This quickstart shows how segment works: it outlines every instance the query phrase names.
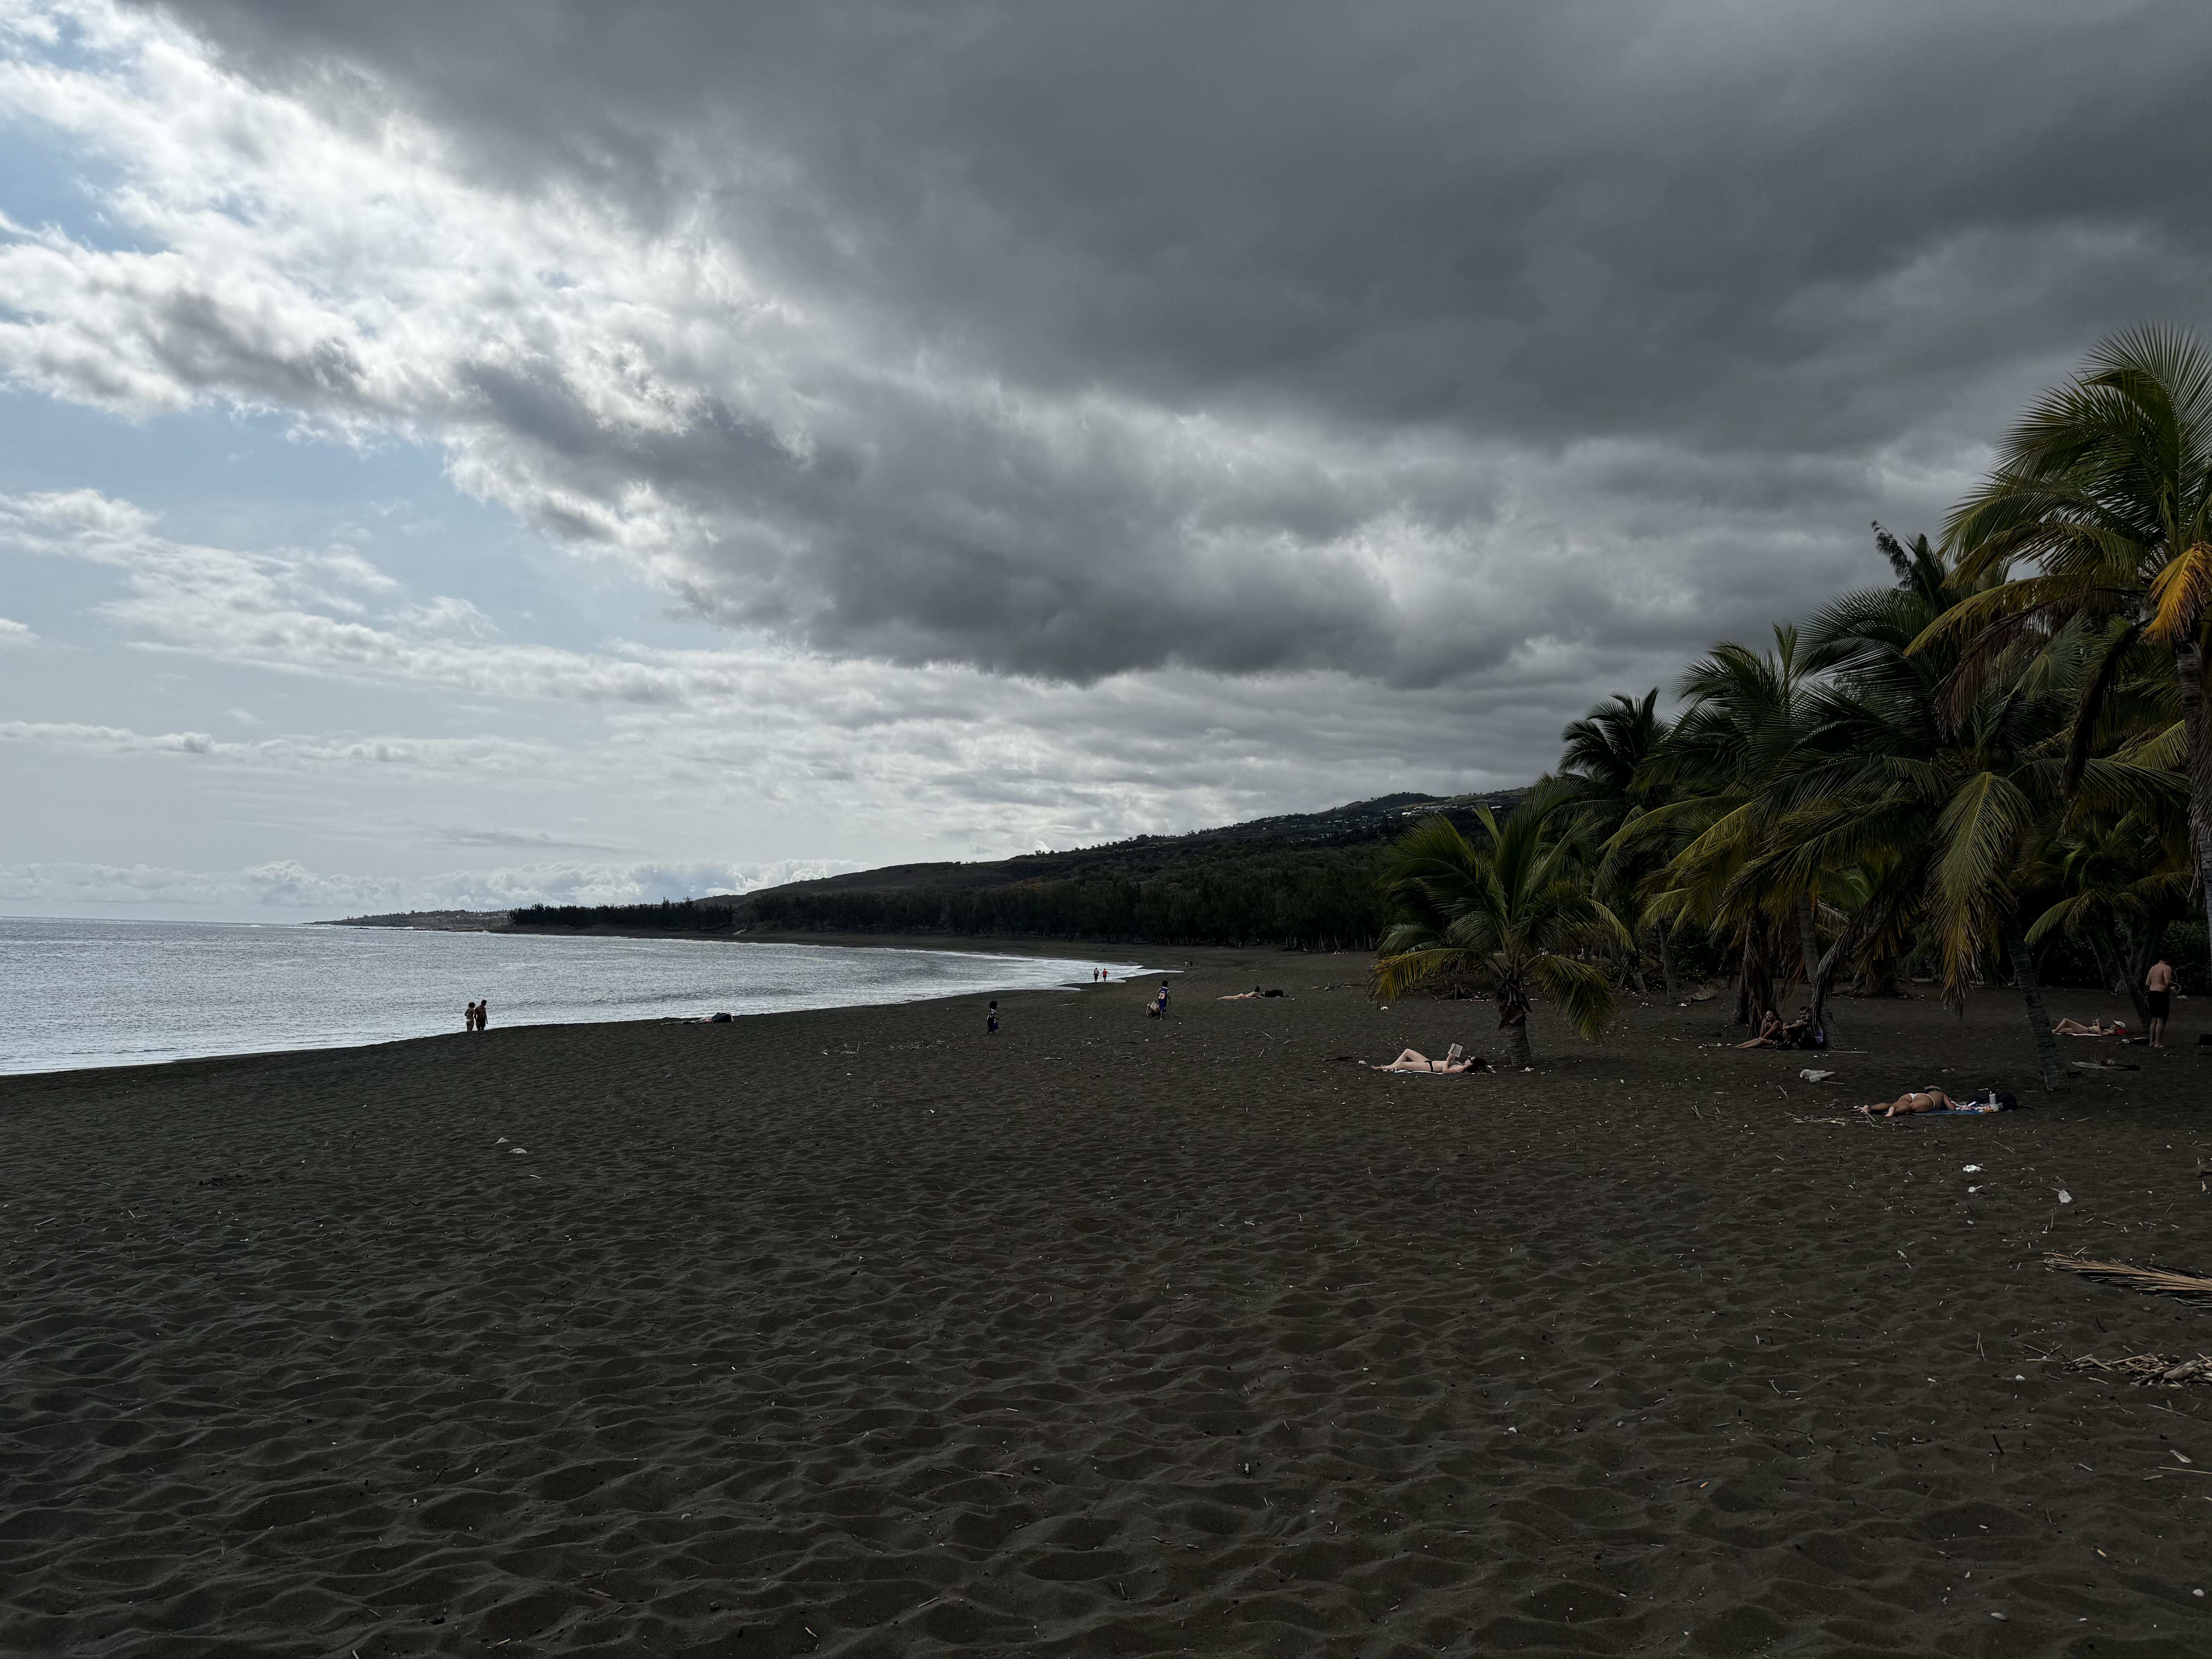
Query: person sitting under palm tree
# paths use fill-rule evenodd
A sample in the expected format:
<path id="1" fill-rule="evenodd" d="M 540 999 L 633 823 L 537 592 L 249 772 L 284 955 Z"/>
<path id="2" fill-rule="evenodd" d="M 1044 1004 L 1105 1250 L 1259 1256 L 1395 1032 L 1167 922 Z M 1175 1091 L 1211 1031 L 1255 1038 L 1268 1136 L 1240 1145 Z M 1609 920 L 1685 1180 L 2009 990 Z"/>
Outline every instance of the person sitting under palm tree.
<path id="1" fill-rule="evenodd" d="M 1769 1008 L 1762 1017 L 1758 1033 L 1753 1039 L 1735 1046 L 1742 1049 L 1759 1048 L 1790 1048 L 1820 1045 L 1810 1041 L 1808 1035 L 1811 1029 L 1809 1012 L 1802 1010 L 1797 1020 L 1784 1022 L 1775 1011 Z"/>
<path id="2" fill-rule="evenodd" d="M 1757 1035 L 1752 1039 L 1736 1046 L 1741 1049 L 1783 1047 L 1782 1035 L 1786 1028 L 1777 1012 L 1770 1008 L 1762 1016 Z"/>

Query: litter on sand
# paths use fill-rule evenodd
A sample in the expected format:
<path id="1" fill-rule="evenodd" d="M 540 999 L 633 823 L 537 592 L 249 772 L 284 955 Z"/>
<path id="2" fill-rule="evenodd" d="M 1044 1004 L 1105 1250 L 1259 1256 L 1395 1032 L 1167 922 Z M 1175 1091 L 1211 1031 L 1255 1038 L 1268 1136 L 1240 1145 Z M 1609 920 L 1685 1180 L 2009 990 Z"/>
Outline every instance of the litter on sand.
<path id="1" fill-rule="evenodd" d="M 1801 1071 L 1799 1074 L 1801 1079 L 1814 1083 L 1818 1083 L 1836 1076 L 1837 1073 L 1831 1069 L 1806 1068 Z"/>
<path id="2" fill-rule="evenodd" d="M 2045 1255 L 2046 1265 L 2119 1283 L 2148 1292 L 2193 1296 L 2212 1296 L 2212 1279 L 2051 1252 Z"/>
<path id="3" fill-rule="evenodd" d="M 2065 1370 L 2119 1373 L 2133 1384 L 2178 1387 L 2191 1383 L 2212 1383 L 2212 1357 L 2201 1356 L 2184 1360 L 2153 1353 L 2145 1353 L 2108 1361 L 2092 1356 L 2081 1356 L 2063 1362 Z"/>

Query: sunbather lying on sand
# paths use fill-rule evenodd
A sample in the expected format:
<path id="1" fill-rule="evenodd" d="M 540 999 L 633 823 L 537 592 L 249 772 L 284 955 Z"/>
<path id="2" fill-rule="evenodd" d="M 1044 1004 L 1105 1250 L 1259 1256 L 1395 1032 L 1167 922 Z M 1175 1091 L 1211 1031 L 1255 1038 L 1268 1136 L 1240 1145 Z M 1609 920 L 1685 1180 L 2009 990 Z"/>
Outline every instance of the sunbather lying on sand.
<path id="1" fill-rule="evenodd" d="M 2071 1036 L 2096 1037 L 2127 1035 L 2127 1028 L 2118 1021 L 2108 1025 L 2097 1019 L 2085 1024 L 2067 1017 L 2057 1022 L 2052 1029 L 2057 1034 Z"/>
<path id="2" fill-rule="evenodd" d="M 1488 1067 L 1479 1057 L 1460 1058 L 1463 1050 L 1455 1043 L 1445 1059 L 1434 1061 L 1408 1047 L 1395 1060 L 1384 1066 L 1370 1067 L 1380 1071 L 1456 1075 L 1478 1066 Z"/>
<path id="3" fill-rule="evenodd" d="M 1254 991 L 1248 993 L 1232 994 L 1220 997 L 1219 1000 L 1250 1000 L 1259 998 L 1261 994 L 1261 988 L 1255 986 Z"/>
<path id="4" fill-rule="evenodd" d="M 1865 1114 L 1887 1117 L 1957 1109 L 1955 1103 L 1942 1090 L 1931 1090 L 1924 1091 L 1909 1091 L 1893 1102 L 1863 1106 L 1856 1109 Z"/>

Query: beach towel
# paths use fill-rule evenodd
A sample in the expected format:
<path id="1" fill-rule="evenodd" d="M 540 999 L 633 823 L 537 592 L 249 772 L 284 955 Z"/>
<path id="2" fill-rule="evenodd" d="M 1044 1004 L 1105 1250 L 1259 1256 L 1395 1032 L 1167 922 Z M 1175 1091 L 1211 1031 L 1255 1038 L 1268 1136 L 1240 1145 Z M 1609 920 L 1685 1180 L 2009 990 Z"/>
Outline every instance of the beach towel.
<path id="1" fill-rule="evenodd" d="M 1914 1115 L 1921 1116 L 1986 1116 L 2024 1109 L 2024 1105 L 2012 1094 L 1987 1090 L 1980 1098 L 1963 1103 L 1946 1110 Z"/>

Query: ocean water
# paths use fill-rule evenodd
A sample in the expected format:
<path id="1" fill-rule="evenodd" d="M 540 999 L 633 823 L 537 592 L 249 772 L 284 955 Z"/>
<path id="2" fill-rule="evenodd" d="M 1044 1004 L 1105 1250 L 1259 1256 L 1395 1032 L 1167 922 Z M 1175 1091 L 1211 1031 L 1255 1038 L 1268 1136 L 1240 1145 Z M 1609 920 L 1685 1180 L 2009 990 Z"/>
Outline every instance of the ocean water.
<path id="1" fill-rule="evenodd" d="M 1138 967 L 1096 958 L 1047 959 L 960 952 L 700 940 L 562 937 L 311 926 L 288 927 L 0 918 L 0 1073 L 136 1064 L 208 1055 L 365 1044 L 461 1030 L 464 1004 L 488 998 L 493 1027 L 863 1006 L 1085 982 L 1099 965 L 1124 978 Z"/>

